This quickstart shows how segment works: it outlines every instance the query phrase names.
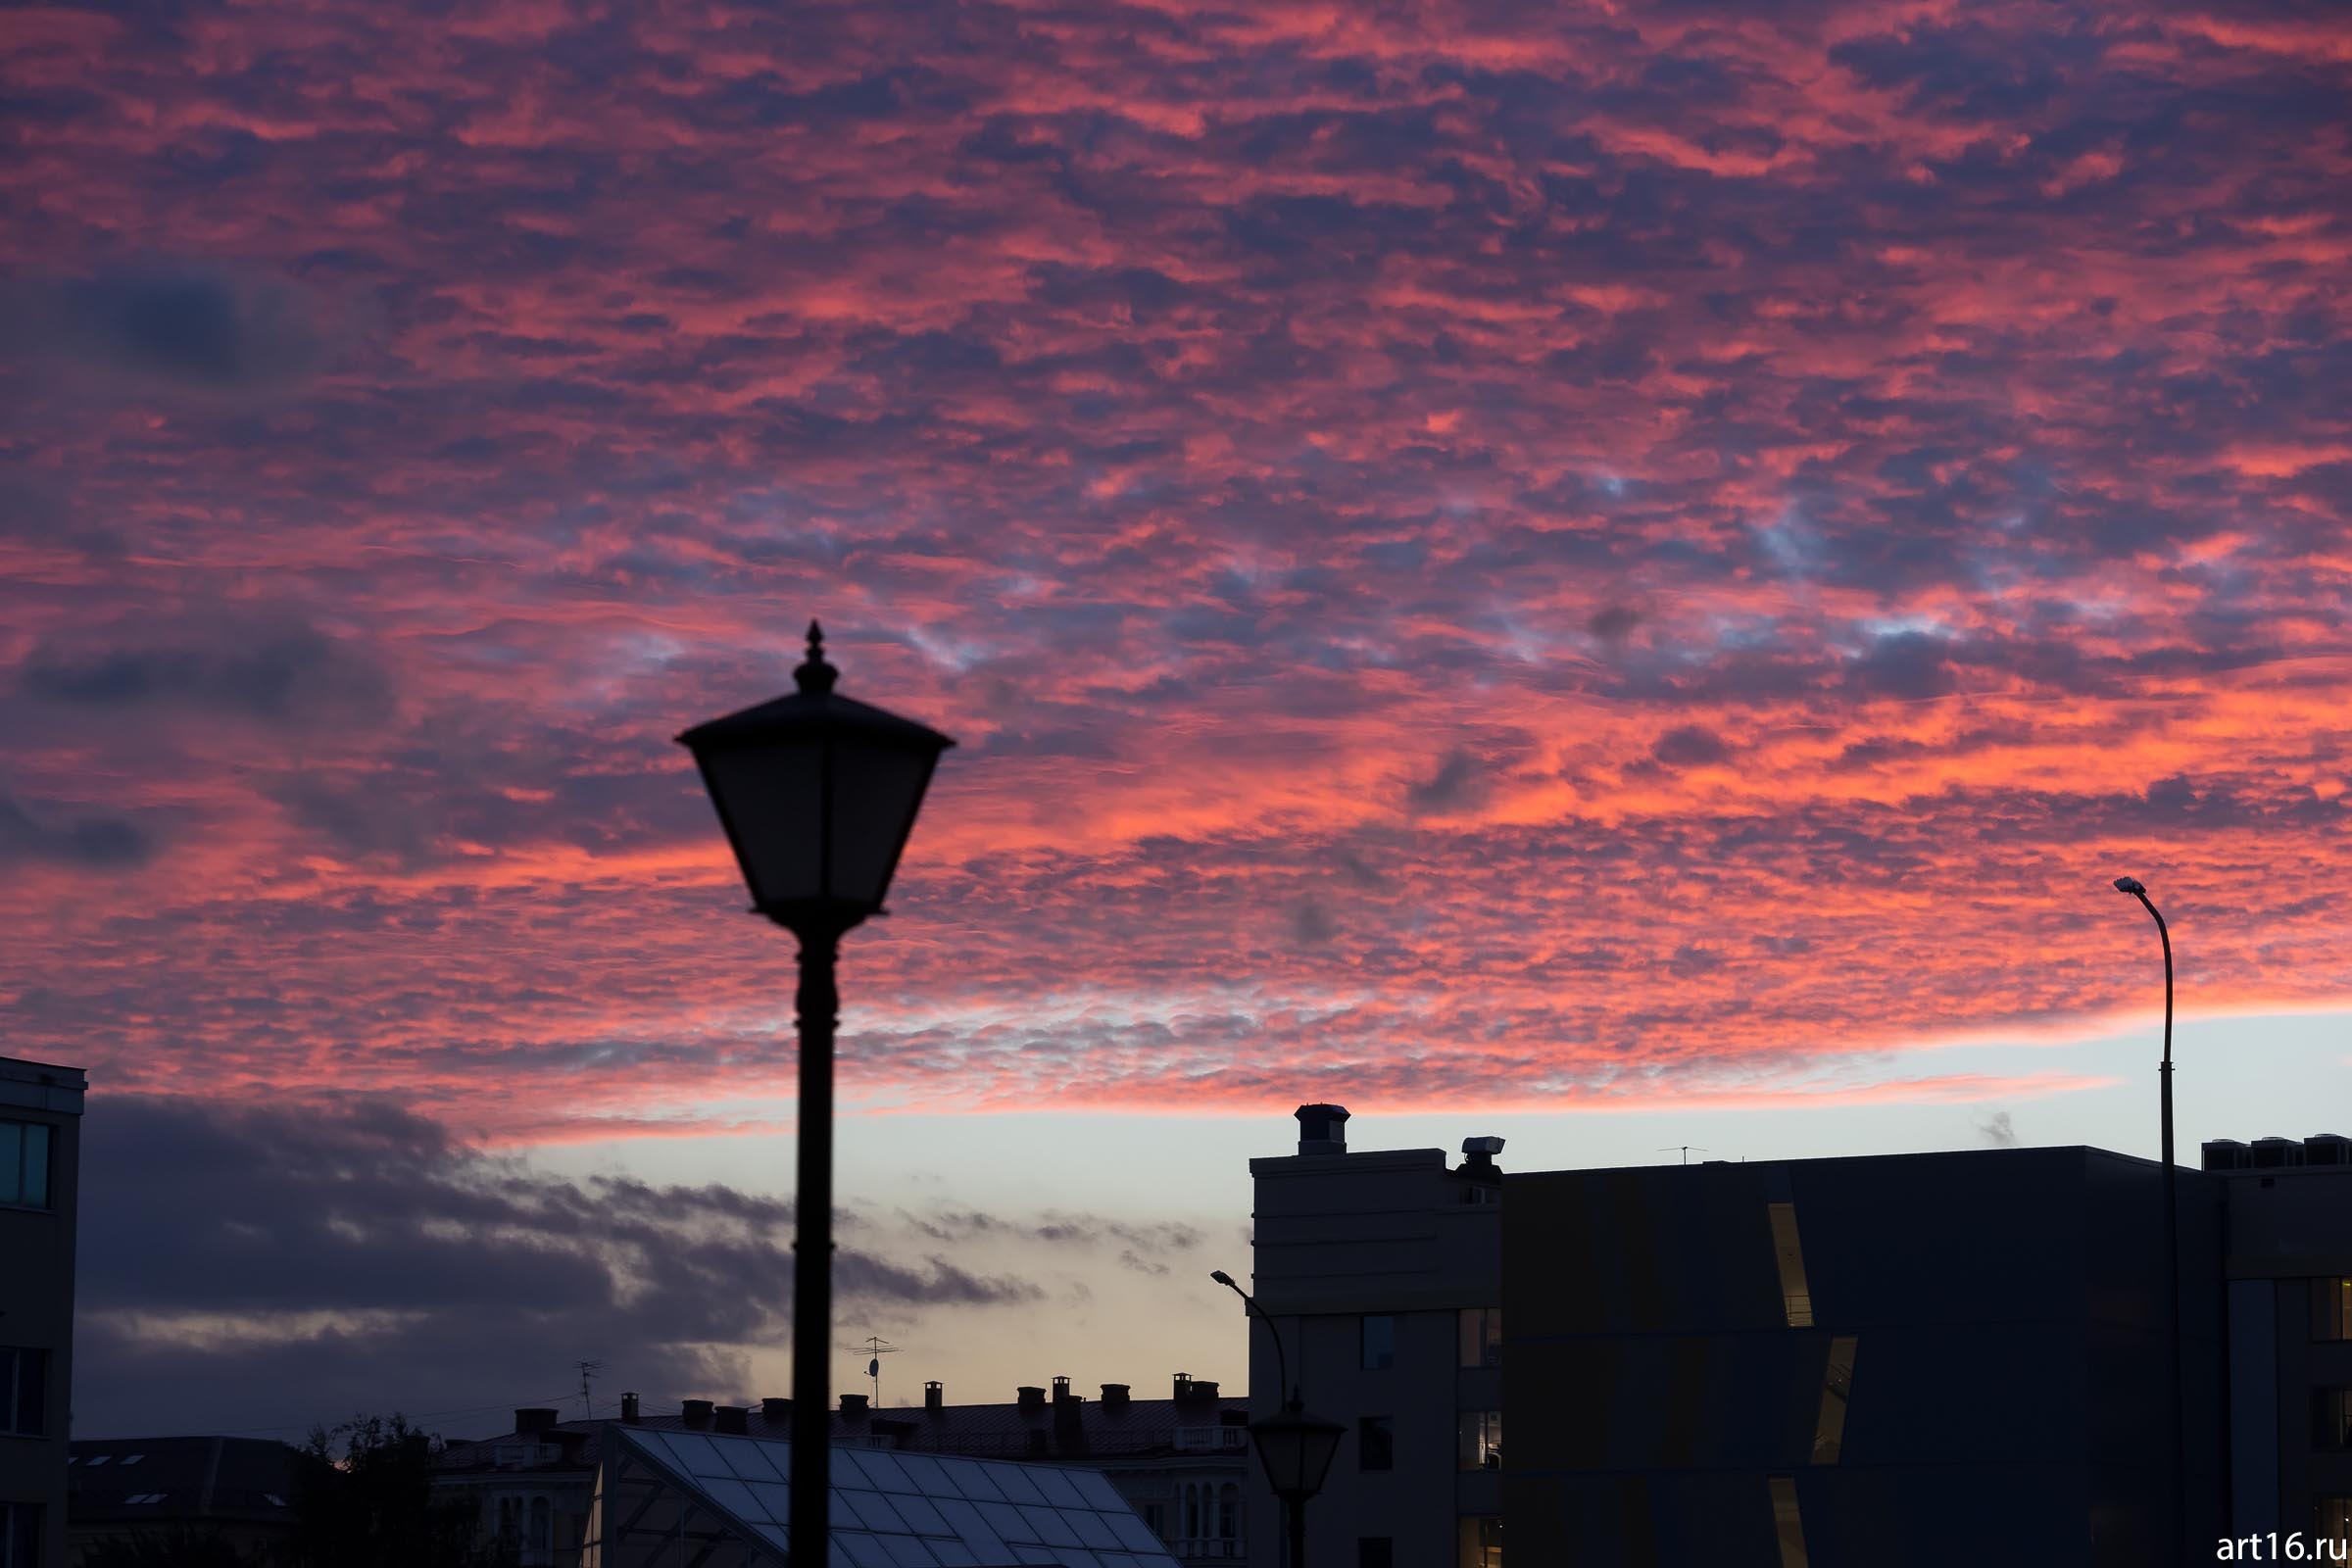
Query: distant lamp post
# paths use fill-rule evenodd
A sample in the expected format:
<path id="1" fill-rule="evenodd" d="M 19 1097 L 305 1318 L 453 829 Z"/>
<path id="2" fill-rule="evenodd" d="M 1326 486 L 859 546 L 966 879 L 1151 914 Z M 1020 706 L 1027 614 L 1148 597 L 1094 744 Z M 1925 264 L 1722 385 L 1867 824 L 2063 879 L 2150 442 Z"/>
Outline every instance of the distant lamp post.
<path id="1" fill-rule="evenodd" d="M 797 1553 L 821 1563 L 829 1537 L 828 1453 L 834 1040 L 839 1006 L 835 971 L 839 938 L 868 917 L 883 912 L 883 901 L 939 756 L 954 741 L 926 727 L 833 693 L 838 672 L 823 657 L 821 630 L 811 621 L 806 662 L 795 670 L 797 692 L 694 727 L 677 738 L 691 750 L 751 892 L 754 910 L 792 931 L 799 941 L 799 1058 L 790 1530 Z"/>
<path id="2" fill-rule="evenodd" d="M 2160 1130 L 2166 1232 L 2166 1304 L 2170 1357 L 2168 1385 L 2168 1422 L 2173 1453 L 2172 1510 L 2175 1558 L 2185 1560 L 2186 1548 L 2181 1517 L 2185 1488 L 2181 1329 L 2179 1300 L 2179 1224 L 2172 1082 L 2172 1044 L 2174 1005 L 2174 962 L 2167 925 L 2139 879 L 2125 875 L 2114 880 L 2115 890 L 2137 899 L 2155 922 L 2162 943 L 2165 977 L 2165 1009 L 2160 1080 Z"/>
<path id="3" fill-rule="evenodd" d="M 1320 1492 L 1346 1429 L 1340 1424 L 1305 1411 L 1299 1390 L 1289 1382 L 1287 1362 L 1279 1331 L 1271 1319 L 1226 1271 L 1215 1270 L 1210 1278 L 1231 1290 L 1264 1322 L 1273 1341 L 1278 1362 L 1278 1390 L 1289 1389 L 1288 1398 L 1279 1412 L 1251 1422 L 1249 1429 L 1271 1490 L 1285 1504 L 1290 1568 L 1305 1568 L 1304 1505 Z"/>

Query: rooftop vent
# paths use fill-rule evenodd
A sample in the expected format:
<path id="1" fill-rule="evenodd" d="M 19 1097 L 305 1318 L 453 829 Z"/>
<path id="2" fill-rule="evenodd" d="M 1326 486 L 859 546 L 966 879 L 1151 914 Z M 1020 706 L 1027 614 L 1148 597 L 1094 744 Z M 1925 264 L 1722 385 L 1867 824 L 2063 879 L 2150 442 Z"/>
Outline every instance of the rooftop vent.
<path id="1" fill-rule="evenodd" d="M 930 1412 L 941 1412 L 944 1408 L 944 1386 L 942 1382 L 934 1380 L 924 1383 L 924 1408 Z"/>
<path id="2" fill-rule="evenodd" d="M 1045 1404 L 1046 1392 L 1043 1388 L 1032 1386 L 1019 1386 L 1016 1390 L 1017 1403 L 1020 1408 L 1041 1408 Z"/>
<path id="3" fill-rule="evenodd" d="M 1173 1397 L 1180 1400 L 1190 1397 L 1192 1380 L 1190 1373 L 1178 1371 L 1173 1376 Z"/>
<path id="4" fill-rule="evenodd" d="M 2324 1134 L 2310 1136 L 2304 1140 L 2304 1164 L 2311 1166 L 2337 1166 L 2352 1164 L 2352 1140 L 2340 1135 Z"/>
<path id="5" fill-rule="evenodd" d="M 2250 1165 L 2254 1168 L 2266 1169 L 2299 1165 L 2303 1163 L 2303 1146 L 2297 1141 L 2279 1137 L 2265 1137 L 2255 1141 L 2252 1146 Z"/>
<path id="6" fill-rule="evenodd" d="M 1072 1397 L 1069 1376 L 1064 1375 L 1052 1378 L 1052 1396 L 1054 1403 L 1061 1404 L 1069 1402 Z"/>
<path id="7" fill-rule="evenodd" d="M 748 1433 L 748 1407 L 735 1405 L 716 1405 L 713 1410 L 714 1429 L 719 1433 L 740 1435 Z"/>
<path id="8" fill-rule="evenodd" d="M 1215 1400 L 1218 1396 L 1218 1382 L 1203 1380 L 1193 1380 L 1186 1385 L 1186 1391 L 1183 1396 L 1198 1400 Z"/>
<path id="9" fill-rule="evenodd" d="M 777 1396 L 764 1396 L 760 1403 L 763 1421 L 770 1423 L 780 1423 L 789 1421 L 793 1404 L 789 1398 Z"/>
<path id="10" fill-rule="evenodd" d="M 844 1416 L 861 1415 L 867 1413 L 869 1402 L 869 1396 L 861 1394 L 844 1394 L 840 1397 L 840 1410 Z"/>
<path id="11" fill-rule="evenodd" d="M 1102 1408 L 1108 1411 L 1124 1410 L 1130 1405 L 1131 1386 L 1124 1384 L 1105 1384 L 1101 1386 L 1101 1397 Z"/>
<path id="12" fill-rule="evenodd" d="M 1463 1164 L 1461 1169 L 1464 1174 L 1479 1176 L 1491 1176 L 1498 1174 L 1495 1158 L 1502 1151 L 1505 1141 L 1502 1137 L 1490 1135 L 1468 1138 L 1462 1143 Z"/>
<path id="13" fill-rule="evenodd" d="M 712 1401 L 705 1399 L 686 1399 L 681 1402 L 681 1418 L 686 1427 L 696 1429 L 708 1428 L 711 1423 L 713 1407 Z"/>
<path id="14" fill-rule="evenodd" d="M 621 1397 L 621 1410 L 620 1419 L 627 1424 L 638 1424 L 641 1419 L 639 1396 L 633 1392 L 625 1392 Z"/>
<path id="15" fill-rule="evenodd" d="M 1345 1125 L 1350 1114 L 1345 1107 L 1325 1102 L 1299 1105 L 1294 1113 L 1299 1123 L 1298 1155 L 1346 1153 Z"/>

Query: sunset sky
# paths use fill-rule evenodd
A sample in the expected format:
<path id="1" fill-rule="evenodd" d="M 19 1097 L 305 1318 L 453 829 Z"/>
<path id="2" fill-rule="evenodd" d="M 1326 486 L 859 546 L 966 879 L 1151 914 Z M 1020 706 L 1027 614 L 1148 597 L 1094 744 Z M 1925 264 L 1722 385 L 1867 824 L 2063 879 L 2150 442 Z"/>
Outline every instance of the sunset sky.
<path id="1" fill-rule="evenodd" d="M 2342 899 L 2352 669 L 2352 25 L 2328 4 L 1243 4 L 159 3 L 9 12 L 0 40 L 0 1052 L 90 1069 L 76 1433 L 284 1428 L 397 1405 L 457 1433 L 571 1386 L 576 1356 L 652 1401 L 787 1393 L 791 941 L 753 918 L 676 732 L 783 688 L 817 614 L 848 692 L 955 734 L 884 919 L 845 945 L 842 1332 L 900 1342 L 885 1392 L 1009 1399 L 1013 1384 L 1242 1376 L 1241 1322 L 1206 1270 L 1248 1268 L 1249 1156 L 1289 1152 L 1299 1101 L 1347 1102 L 1359 1146 L 1509 1135 L 1505 1168 L 1986 1145 L 2089 1142 L 2153 1154 L 2155 932 L 2110 878 L 2143 876 L 2180 944 L 2182 1141 L 2343 1126 L 2352 958 Z"/>

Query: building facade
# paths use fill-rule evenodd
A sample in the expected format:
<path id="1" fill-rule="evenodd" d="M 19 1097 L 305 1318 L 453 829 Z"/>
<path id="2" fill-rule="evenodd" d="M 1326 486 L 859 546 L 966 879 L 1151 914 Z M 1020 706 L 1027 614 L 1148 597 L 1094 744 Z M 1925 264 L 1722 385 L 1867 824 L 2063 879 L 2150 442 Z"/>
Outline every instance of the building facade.
<path id="1" fill-rule="evenodd" d="M 1253 1295 L 1281 1336 L 1250 1320 L 1250 1409 L 1252 1419 L 1276 1413 L 1287 1396 L 1284 1375 L 1311 1412 L 1346 1428 L 1323 1492 L 1307 1505 L 1306 1568 L 1500 1568 L 1503 1505 L 1501 1487 L 1503 1180 L 1494 1160 L 1501 1139 L 1471 1138 L 1457 1167 L 1441 1149 L 1348 1152 L 1344 1107 L 1312 1104 L 1298 1108 L 1299 1138 L 1295 1155 L 1253 1159 Z M 1253 1465 L 1248 1483 L 1249 1544 L 1254 1562 L 1287 1566 L 1288 1548 L 1282 1508 Z"/>
<path id="2" fill-rule="evenodd" d="M 307 1456 L 284 1443 L 251 1438 L 213 1436 L 75 1441 L 71 1445 L 67 1564 L 79 1566 L 94 1549 L 111 1543 L 172 1538 L 184 1534 L 220 1541 L 258 1564 L 292 1537 L 298 1473 Z"/>
<path id="3" fill-rule="evenodd" d="M 2176 1497 L 2186 1536 L 2209 1549 L 2222 1531 L 2216 1190 L 2193 1170 L 2180 1173 L 2185 1478 L 2177 1488 L 2168 1419 L 2162 1169 L 2152 1162 L 2081 1147 L 1526 1174 L 1510 1179 L 1503 1264 L 1507 1401 L 1519 1414 L 1505 1499 L 1514 1544 L 1535 1563 L 1732 1568 L 1938 1568 L 2005 1561 L 2132 1567 L 2164 1561 Z"/>
<path id="4" fill-rule="evenodd" d="M 52 1568 L 66 1560 L 69 1432 L 79 1132 L 86 1079 L 82 1070 L 0 1056 L 0 1568 Z"/>

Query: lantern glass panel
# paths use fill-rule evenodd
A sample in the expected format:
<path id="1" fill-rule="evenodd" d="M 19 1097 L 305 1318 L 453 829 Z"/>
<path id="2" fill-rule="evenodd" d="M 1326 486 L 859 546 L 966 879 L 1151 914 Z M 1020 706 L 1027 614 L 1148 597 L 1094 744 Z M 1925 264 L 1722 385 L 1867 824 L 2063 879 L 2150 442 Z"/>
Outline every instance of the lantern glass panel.
<path id="1" fill-rule="evenodd" d="M 837 735 L 831 744 L 834 768 L 832 896 L 862 908 L 878 907 L 883 901 L 935 763 L 935 757 L 898 746 L 879 745 L 859 735 Z"/>
<path id="2" fill-rule="evenodd" d="M 756 904 L 764 906 L 810 901 L 821 897 L 821 806 L 822 747 L 812 738 L 797 738 L 716 750 L 702 759 L 710 789 L 728 828 Z"/>

